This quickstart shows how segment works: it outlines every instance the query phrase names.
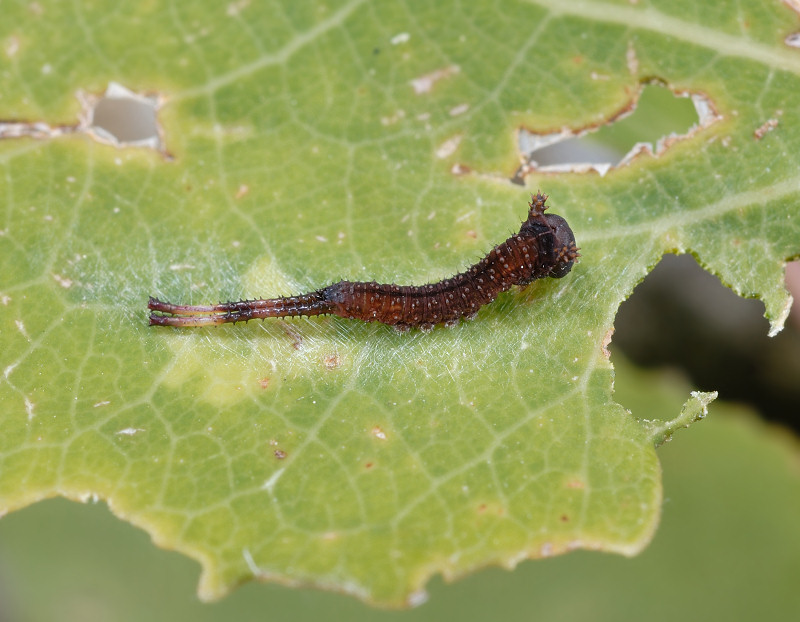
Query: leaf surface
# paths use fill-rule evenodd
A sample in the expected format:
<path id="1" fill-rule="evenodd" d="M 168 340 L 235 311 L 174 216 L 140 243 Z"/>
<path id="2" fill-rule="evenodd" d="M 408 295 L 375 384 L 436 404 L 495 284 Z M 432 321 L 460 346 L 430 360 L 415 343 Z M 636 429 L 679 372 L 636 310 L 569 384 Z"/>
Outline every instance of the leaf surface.
<path id="1" fill-rule="evenodd" d="M 507 3 L 359 2 L 338 3 L 124 3 L 108 7 L 57 3 L 11 4 L 0 26 L 0 119 L 47 123 L 46 138 L 0 139 L 0 194 L 4 201 L 1 244 L 0 508 L 10 510 L 53 495 L 106 498 L 116 514 L 147 529 L 160 545 L 182 551 L 202 562 L 201 596 L 214 599 L 250 577 L 341 590 L 387 606 L 416 601 L 432 572 L 454 577 L 489 563 L 508 565 L 581 547 L 635 554 L 648 542 L 657 524 L 661 500 L 660 471 L 653 444 L 702 412 L 702 395 L 671 422 L 641 422 L 612 399 L 612 371 L 605 350 L 618 306 L 664 252 L 690 252 L 741 295 L 761 297 L 774 330 L 779 330 L 791 302 L 782 285 L 784 261 L 800 252 L 798 229 L 800 53 L 783 42 L 798 20 L 784 4 L 723 5 L 702 12 L 690 3 Z M 531 190 L 550 193 L 552 211 L 569 219 L 583 256 L 569 276 L 509 292 L 458 327 L 397 334 L 389 328 L 334 317 L 184 331 L 148 328 L 144 309 L 148 294 L 186 303 L 295 294 L 343 279 L 418 284 L 451 276 L 518 229 Z M 632 106 L 644 82 L 654 79 L 704 98 L 719 117 L 656 156 L 642 155 L 607 175 L 528 175 L 522 188 L 509 182 L 519 165 L 518 128 L 544 133 L 600 124 Z M 100 94 L 111 81 L 164 98 L 159 113 L 167 153 L 99 144 L 80 125 L 78 91 Z M 0 138 L 14 133 L 0 124 Z"/>

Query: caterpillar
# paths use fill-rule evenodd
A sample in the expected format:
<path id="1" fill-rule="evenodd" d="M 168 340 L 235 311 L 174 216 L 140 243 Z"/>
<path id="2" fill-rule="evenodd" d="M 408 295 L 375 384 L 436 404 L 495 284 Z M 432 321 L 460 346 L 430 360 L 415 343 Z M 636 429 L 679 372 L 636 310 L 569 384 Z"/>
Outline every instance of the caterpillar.
<path id="1" fill-rule="evenodd" d="M 563 217 L 545 212 L 548 196 L 538 193 L 531 196 L 528 216 L 517 233 L 492 249 L 485 257 L 465 271 L 438 282 L 417 286 L 341 281 L 309 293 L 285 297 L 227 302 L 214 305 L 177 305 L 151 297 L 148 304 L 150 325 L 181 327 L 214 326 L 271 317 L 312 316 L 330 314 L 345 318 L 381 322 L 402 331 L 414 328 L 429 330 L 438 324 L 454 325 L 462 318 L 473 318 L 479 309 L 513 286 L 525 287 L 534 280 L 546 277 L 561 278 L 568 274 L 579 255 L 573 232 Z"/>

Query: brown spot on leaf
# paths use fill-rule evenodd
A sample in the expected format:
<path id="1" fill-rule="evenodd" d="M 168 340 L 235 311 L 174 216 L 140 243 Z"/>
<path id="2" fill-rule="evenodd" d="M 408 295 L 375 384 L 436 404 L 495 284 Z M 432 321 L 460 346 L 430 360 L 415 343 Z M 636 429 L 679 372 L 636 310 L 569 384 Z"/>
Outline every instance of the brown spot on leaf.
<path id="1" fill-rule="evenodd" d="M 277 459 L 281 460 L 286 458 L 287 457 L 287 453 L 281 449 L 277 449 L 274 451 L 274 455 Z"/>
<path id="2" fill-rule="evenodd" d="M 377 438 L 381 440 L 385 440 L 387 437 L 384 431 L 380 427 L 376 425 L 372 429 L 371 433 Z"/>
<path id="3" fill-rule="evenodd" d="M 459 73 L 460 69 L 458 65 L 451 65 L 431 72 L 413 80 L 410 83 L 416 94 L 421 95 L 431 92 L 436 82 Z"/>
<path id="4" fill-rule="evenodd" d="M 290 324 L 286 322 L 282 322 L 281 326 L 283 329 L 292 340 L 292 345 L 295 350 L 299 350 L 302 348 L 303 342 L 302 336 L 299 331 Z"/>
<path id="5" fill-rule="evenodd" d="M 67 277 L 62 276 L 58 274 L 53 273 L 52 276 L 55 281 L 62 287 L 68 289 L 73 285 L 73 281 Z"/>
<path id="6" fill-rule="evenodd" d="M 610 344 L 615 330 L 612 326 L 607 332 L 604 337 L 601 344 L 601 351 L 604 357 L 608 360 L 610 360 L 611 352 L 607 349 Z"/>
<path id="7" fill-rule="evenodd" d="M 506 507 L 495 501 L 491 501 L 489 502 L 481 503 L 477 508 L 477 514 L 490 516 L 503 517 L 506 513 Z"/>
<path id="8" fill-rule="evenodd" d="M 778 119 L 770 118 L 760 126 L 754 131 L 754 137 L 756 140 L 760 140 L 768 133 L 773 130 L 777 127 L 779 122 Z"/>
<path id="9" fill-rule="evenodd" d="M 266 389 L 269 387 L 270 383 L 270 378 L 268 377 L 263 377 L 258 381 L 261 389 Z"/>
<path id="10" fill-rule="evenodd" d="M 462 138 L 459 133 L 443 142 L 435 151 L 435 156 L 439 159 L 445 159 L 451 155 L 457 150 Z"/>

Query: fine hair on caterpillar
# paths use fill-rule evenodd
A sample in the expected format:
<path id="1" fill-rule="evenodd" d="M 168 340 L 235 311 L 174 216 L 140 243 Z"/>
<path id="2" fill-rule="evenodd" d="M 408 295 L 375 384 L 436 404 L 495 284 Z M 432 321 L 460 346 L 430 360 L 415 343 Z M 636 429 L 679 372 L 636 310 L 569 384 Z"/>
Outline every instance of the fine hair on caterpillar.
<path id="1" fill-rule="evenodd" d="M 498 295 L 514 286 L 525 287 L 536 279 L 547 277 L 561 278 L 568 274 L 579 255 L 573 232 L 563 217 L 545 213 L 548 196 L 538 193 L 531 197 L 528 216 L 516 233 L 490 251 L 485 257 L 465 271 L 443 280 L 420 286 L 341 281 L 312 292 L 295 296 L 227 302 L 213 305 L 180 305 L 162 301 L 151 297 L 148 304 L 150 325 L 181 327 L 203 327 L 274 317 L 314 316 L 327 314 L 370 322 L 375 321 L 390 325 L 401 331 L 416 327 L 427 331 L 437 324 L 453 325 L 463 318 L 472 318 L 482 306 L 491 303 Z"/>

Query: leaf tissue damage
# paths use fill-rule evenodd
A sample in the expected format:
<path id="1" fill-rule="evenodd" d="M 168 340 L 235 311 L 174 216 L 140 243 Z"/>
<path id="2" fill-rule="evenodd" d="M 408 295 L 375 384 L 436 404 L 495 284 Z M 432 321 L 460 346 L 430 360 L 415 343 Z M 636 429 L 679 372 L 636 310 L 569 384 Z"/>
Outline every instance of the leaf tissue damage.
<path id="1" fill-rule="evenodd" d="M 142 95 L 135 93 L 119 84 L 111 82 L 102 97 L 98 98 L 90 95 L 83 95 L 84 114 L 88 113 L 88 130 L 93 137 L 102 142 L 104 141 L 116 146 L 138 146 L 147 147 L 164 152 L 163 131 L 158 122 L 157 113 L 164 103 L 163 98 L 156 95 Z"/>
<path id="2" fill-rule="evenodd" d="M 524 186 L 526 177 L 535 173 L 584 173 L 592 171 L 604 176 L 612 169 L 630 164 L 636 158 L 644 156 L 659 157 L 678 142 L 692 138 L 699 132 L 722 118 L 708 97 L 703 93 L 674 92 L 657 82 L 641 83 L 632 100 L 602 124 L 597 123 L 578 129 L 566 127 L 557 132 L 543 134 L 534 132 L 524 127 L 519 130 L 518 140 L 521 164 L 510 180 Z M 658 127 L 688 116 L 677 102 L 665 101 L 665 95 L 655 94 L 656 90 L 663 90 L 678 98 L 687 98 L 694 113 L 691 125 L 686 129 Z M 628 133 L 647 137 L 622 147 L 613 139 L 617 136 Z M 650 92 L 642 110 L 642 95 L 646 89 Z M 621 123 L 626 127 L 619 128 L 613 127 Z M 666 121 L 658 122 L 663 115 Z"/>
<path id="3" fill-rule="evenodd" d="M 166 156 L 162 126 L 158 123 L 157 113 L 164 104 L 162 96 L 151 94 L 138 94 L 115 82 L 110 82 L 104 94 L 100 96 L 78 89 L 77 95 L 81 108 L 78 120 L 72 124 L 51 125 L 43 121 L 30 122 L 22 121 L 12 121 L 0 122 L 0 138 L 18 138 L 51 139 L 74 134 L 84 134 L 102 143 L 120 147 L 145 147 L 154 149 Z"/>
<path id="4" fill-rule="evenodd" d="M 719 14 L 740 16 L 743 27 L 727 25 L 674 2 L 628 5 L 519 3 L 498 12 L 485 3 L 369 3 L 359 0 L 331 6 L 193 3 L 175 9 L 129 1 L 111 13 L 101 4 L 4 5 L 0 45 L 12 68 L 0 74 L 0 119 L 41 119 L 44 125 L 0 123 L 0 162 L 4 217 L 0 228 L 0 513 L 52 496 L 105 499 L 116 514 L 148 530 L 160 545 L 181 551 L 202 563 L 200 595 L 213 600 L 251 577 L 341 591 L 384 606 L 417 604 L 432 573 L 452 579 L 491 563 L 505 566 L 581 548 L 635 554 L 649 542 L 658 521 L 663 490 L 654 445 L 703 414 L 711 395 L 697 393 L 672 421 L 646 421 L 648 413 L 629 413 L 612 399 L 612 366 L 602 351 L 618 307 L 664 252 L 690 252 L 739 294 L 761 298 L 776 331 L 790 305 L 782 283 L 785 260 L 800 253 L 796 157 L 800 150 L 799 53 L 783 42 L 797 20 L 782 4 L 720 5 Z M 471 322 L 423 334 L 331 317 L 231 326 L 206 331 L 150 330 L 141 309 L 149 294 L 194 305 L 209 300 L 283 296 L 343 279 L 427 283 L 457 273 L 513 231 L 529 192 L 507 181 L 520 162 L 518 128 L 595 128 L 626 109 L 652 75 L 676 93 L 702 94 L 701 130 L 598 175 L 519 169 L 516 179 L 547 192 L 580 241 L 582 259 L 565 280 L 546 279 L 501 294 Z M 105 103 L 69 126 L 47 120 L 68 118 L 79 88 L 111 80 L 127 85 L 158 84 L 162 97 L 112 90 L 147 119 L 143 133 L 123 135 L 103 121 Z M 144 144 L 166 155 L 160 121 L 168 132 L 171 162 L 120 145 Z M 84 29 L 53 38 L 79 12 Z"/>

